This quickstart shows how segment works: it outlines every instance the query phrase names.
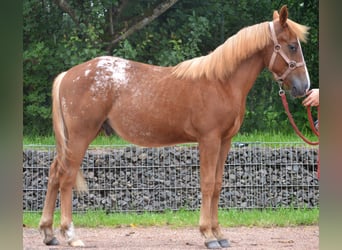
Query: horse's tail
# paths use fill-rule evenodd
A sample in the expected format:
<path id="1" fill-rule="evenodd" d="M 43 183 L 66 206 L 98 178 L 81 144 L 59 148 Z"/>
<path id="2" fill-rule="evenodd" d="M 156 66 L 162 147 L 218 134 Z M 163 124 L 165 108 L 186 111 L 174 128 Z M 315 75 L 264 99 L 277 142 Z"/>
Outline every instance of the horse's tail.
<path id="1" fill-rule="evenodd" d="M 52 106 L 53 126 L 55 135 L 57 155 L 56 159 L 58 164 L 58 172 L 66 172 L 66 161 L 69 155 L 69 151 L 67 143 L 68 141 L 68 133 L 67 128 L 65 124 L 63 113 L 61 105 L 60 92 L 60 87 L 62 80 L 67 72 L 61 72 L 55 79 L 53 84 L 52 97 Z M 77 174 L 76 180 L 75 187 L 78 192 L 87 192 L 88 190 L 86 182 L 84 178 L 81 169 Z"/>

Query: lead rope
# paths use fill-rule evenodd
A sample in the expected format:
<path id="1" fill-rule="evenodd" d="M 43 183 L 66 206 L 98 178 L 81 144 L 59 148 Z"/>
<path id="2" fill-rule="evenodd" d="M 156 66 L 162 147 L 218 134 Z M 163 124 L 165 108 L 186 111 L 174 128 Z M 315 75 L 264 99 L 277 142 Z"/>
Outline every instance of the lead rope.
<path id="1" fill-rule="evenodd" d="M 310 124 L 311 129 L 318 138 L 319 136 L 319 132 L 315 127 L 312 117 L 311 111 L 311 107 L 309 105 L 307 108 L 308 119 Z M 319 105 L 317 108 L 318 116 L 319 116 Z M 319 117 L 318 118 L 319 121 Z"/>
<path id="2" fill-rule="evenodd" d="M 282 102 L 283 105 L 290 122 L 296 133 L 300 138 L 308 144 L 311 145 L 319 145 L 319 140 L 317 142 L 313 142 L 309 140 L 301 133 L 296 125 L 292 116 L 289 110 L 288 101 L 287 103 L 286 95 L 284 90 L 280 89 L 279 94 L 281 98 Z M 309 123 L 311 128 L 314 133 L 318 138 L 319 139 L 319 132 L 315 129 L 311 113 L 311 109 L 309 106 L 307 109 Z M 320 165 L 319 152 L 319 148 L 318 150 L 317 169 L 317 177 L 319 180 L 320 176 Z M 319 114 L 319 106 L 318 108 L 318 116 Z"/>

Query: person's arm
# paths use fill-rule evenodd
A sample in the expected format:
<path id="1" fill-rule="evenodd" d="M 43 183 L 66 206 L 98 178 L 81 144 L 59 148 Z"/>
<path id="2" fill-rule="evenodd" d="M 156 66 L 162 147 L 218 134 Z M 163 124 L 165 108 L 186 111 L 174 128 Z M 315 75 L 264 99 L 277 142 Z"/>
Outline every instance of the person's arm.
<path id="1" fill-rule="evenodd" d="M 302 104 L 305 106 L 319 106 L 319 89 L 312 89 L 308 91 L 307 96 L 303 101 Z"/>

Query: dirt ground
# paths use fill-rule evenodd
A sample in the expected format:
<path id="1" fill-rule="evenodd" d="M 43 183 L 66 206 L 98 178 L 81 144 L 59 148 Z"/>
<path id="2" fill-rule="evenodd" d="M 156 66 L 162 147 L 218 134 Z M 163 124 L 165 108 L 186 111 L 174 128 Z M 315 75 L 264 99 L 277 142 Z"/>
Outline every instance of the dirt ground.
<path id="1" fill-rule="evenodd" d="M 76 249 L 101 249 L 105 250 L 112 249 L 175 249 L 206 249 L 203 243 L 204 241 L 197 228 L 179 228 L 175 229 L 168 227 L 128 227 L 124 228 L 76 228 L 77 235 L 81 237 L 86 247 Z M 312 250 L 319 249 L 319 230 L 318 226 L 302 226 L 300 227 L 275 227 L 271 228 L 247 227 L 243 227 L 223 228 L 224 233 L 227 235 L 231 245 L 229 249 L 239 250 L 256 249 L 254 250 L 279 249 L 285 249 Z M 42 236 L 37 229 L 23 227 L 23 249 L 28 250 L 49 249 L 71 249 L 58 231 L 55 232 L 61 245 L 57 246 L 45 246 L 42 242 Z"/>

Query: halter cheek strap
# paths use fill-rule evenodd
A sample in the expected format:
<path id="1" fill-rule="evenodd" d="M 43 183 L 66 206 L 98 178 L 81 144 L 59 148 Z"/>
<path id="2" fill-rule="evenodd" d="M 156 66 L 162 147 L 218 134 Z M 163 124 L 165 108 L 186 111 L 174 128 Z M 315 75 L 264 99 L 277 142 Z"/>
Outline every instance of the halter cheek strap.
<path id="1" fill-rule="evenodd" d="M 290 72 L 299 67 L 304 66 L 305 66 L 305 63 L 303 59 L 303 61 L 298 63 L 298 62 L 291 60 L 290 60 L 281 48 L 281 46 L 278 41 L 275 33 L 274 24 L 273 22 L 269 22 L 269 24 L 271 35 L 274 45 L 274 50 L 270 60 L 268 68 L 273 74 L 276 81 L 281 85 L 284 80 L 288 75 Z M 280 76 L 272 70 L 273 66 L 274 66 L 275 60 L 278 54 L 281 56 L 288 65 L 288 67 L 284 73 Z M 299 41 L 298 39 L 298 43 L 300 44 Z"/>

